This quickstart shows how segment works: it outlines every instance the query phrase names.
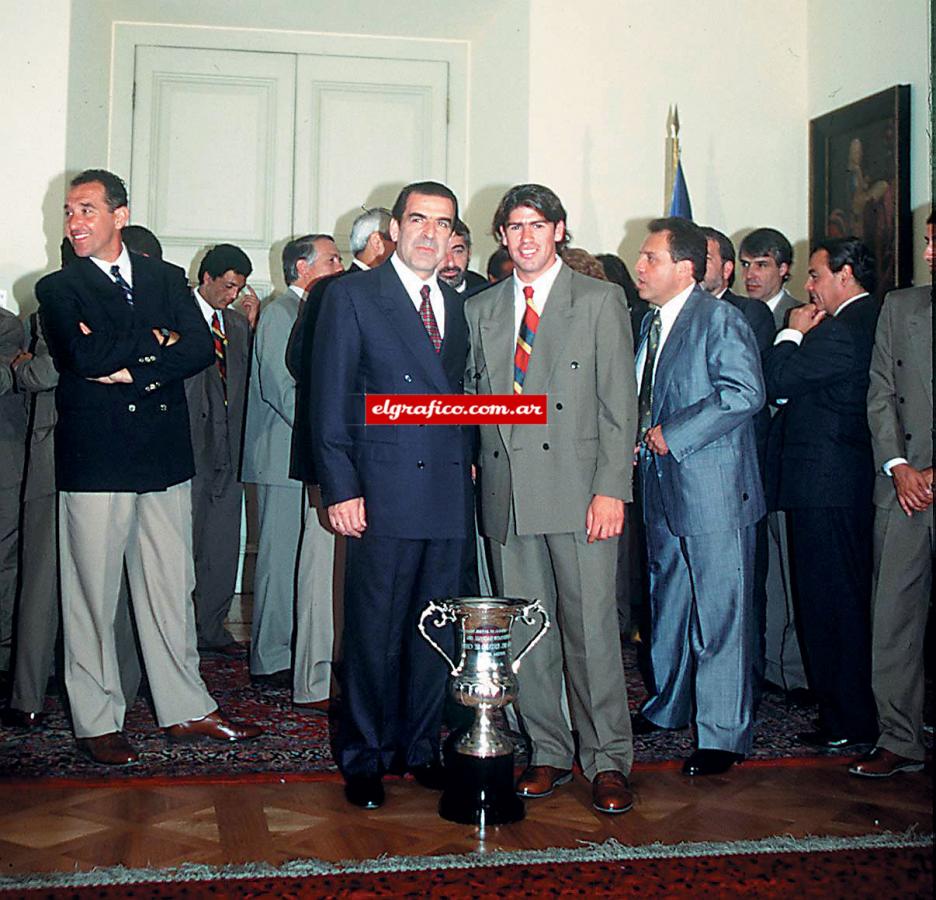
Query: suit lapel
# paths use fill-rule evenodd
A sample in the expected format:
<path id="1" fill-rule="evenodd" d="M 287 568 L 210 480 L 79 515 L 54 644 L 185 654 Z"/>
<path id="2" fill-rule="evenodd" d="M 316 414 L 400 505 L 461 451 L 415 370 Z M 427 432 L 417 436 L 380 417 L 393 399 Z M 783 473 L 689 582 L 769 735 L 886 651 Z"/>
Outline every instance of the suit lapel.
<path id="1" fill-rule="evenodd" d="M 79 258 L 70 265 L 69 270 L 73 267 L 88 290 L 99 303 L 99 307 L 116 323 L 122 328 L 130 328 L 133 319 L 135 307 L 131 307 L 127 302 L 123 292 L 90 258 Z M 136 304 L 136 296 L 134 292 L 134 301 Z"/>
<path id="2" fill-rule="evenodd" d="M 493 392 L 497 394 L 513 394 L 513 360 L 517 337 L 515 324 L 513 278 L 508 278 L 501 282 L 493 298 L 489 315 L 480 319 L 479 324 L 481 345 Z"/>
<path id="3" fill-rule="evenodd" d="M 436 353 L 418 313 L 389 260 L 380 267 L 380 294 L 377 301 L 384 312 L 391 327 L 397 334 L 419 364 L 427 378 L 440 393 L 447 393 L 451 391 L 439 353 Z"/>
<path id="4" fill-rule="evenodd" d="M 927 376 L 932 374 L 932 306 L 929 296 L 929 288 L 925 287 L 919 292 L 923 302 L 916 305 L 916 309 L 906 315 L 904 320 L 909 339 L 909 347 L 915 369 L 919 374 L 924 386 L 930 407 L 933 402 L 933 389 L 932 378 Z"/>
<path id="5" fill-rule="evenodd" d="M 523 386 L 524 394 L 540 394 L 547 393 L 552 373 L 562 354 L 562 350 L 569 336 L 573 309 L 572 270 L 563 264 L 552 286 L 542 313 L 537 330 Z"/>
<path id="6" fill-rule="evenodd" d="M 701 289 L 697 286 L 690 294 L 674 322 L 661 351 L 658 360 L 653 385 L 653 409 L 652 418 L 655 423 L 664 398 L 671 382 L 675 361 L 680 357 L 681 347 L 687 335 L 692 318 L 694 304 Z"/>
<path id="7" fill-rule="evenodd" d="M 448 391 L 460 393 L 464 382 L 465 365 L 467 354 L 467 324 L 464 312 L 464 297 L 440 283 L 445 305 L 445 333 L 441 350 L 441 362 L 449 383 Z"/>

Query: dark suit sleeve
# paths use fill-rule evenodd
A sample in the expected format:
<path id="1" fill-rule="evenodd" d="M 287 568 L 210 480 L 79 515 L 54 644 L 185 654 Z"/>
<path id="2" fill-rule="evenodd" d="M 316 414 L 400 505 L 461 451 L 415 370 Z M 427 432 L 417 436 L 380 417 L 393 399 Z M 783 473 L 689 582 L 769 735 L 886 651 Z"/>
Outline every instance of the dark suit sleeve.
<path id="1" fill-rule="evenodd" d="M 359 417 L 356 401 L 358 386 L 358 369 L 362 344 L 361 333 L 351 294 L 342 280 L 336 280 L 326 291 L 321 303 L 314 333 L 306 387 L 310 404 L 310 424 L 313 463 L 321 487 L 323 502 L 328 506 L 363 495 L 353 458 L 354 440 L 353 428 Z"/>
<path id="2" fill-rule="evenodd" d="M 822 388 L 849 376 L 856 368 L 856 348 L 848 329 L 833 319 L 826 319 L 805 335 L 800 345 L 790 340 L 781 341 L 770 349 L 764 360 L 765 379 L 769 398 L 772 402 L 781 398 L 790 399 Z"/>

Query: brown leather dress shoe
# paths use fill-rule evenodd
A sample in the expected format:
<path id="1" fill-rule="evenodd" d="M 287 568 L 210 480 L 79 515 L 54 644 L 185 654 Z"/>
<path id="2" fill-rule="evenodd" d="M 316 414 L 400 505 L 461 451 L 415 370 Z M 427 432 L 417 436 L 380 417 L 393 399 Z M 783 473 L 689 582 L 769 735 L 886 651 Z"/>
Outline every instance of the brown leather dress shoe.
<path id="1" fill-rule="evenodd" d="M 618 814 L 628 812 L 633 807 L 633 797 L 627 777 L 621 771 L 607 770 L 598 773 L 595 777 L 592 784 L 594 808 L 601 812 L 609 814 Z"/>
<path id="2" fill-rule="evenodd" d="M 262 729 L 255 725 L 244 723 L 235 723 L 223 717 L 217 710 L 202 718 L 180 723 L 168 727 L 164 730 L 170 740 L 176 742 L 190 742 L 205 739 L 226 742 L 233 742 L 252 739 L 262 734 Z"/>
<path id="3" fill-rule="evenodd" d="M 908 773 L 922 771 L 924 767 L 923 761 L 902 756 L 882 747 L 875 747 L 869 752 L 857 758 L 849 767 L 848 772 L 853 775 L 871 778 L 885 778 L 904 772 Z"/>
<path id="4" fill-rule="evenodd" d="M 516 792 L 518 796 L 526 798 L 541 798 L 549 796 L 553 793 L 554 788 L 567 783 L 572 780 L 572 772 L 568 769 L 562 769 L 546 765 L 540 766 L 529 766 L 521 776 L 516 785 Z"/>
<path id="5" fill-rule="evenodd" d="M 138 762 L 139 756 L 133 747 L 119 731 L 98 736 L 78 739 L 77 743 L 80 750 L 94 762 L 102 765 L 121 766 Z"/>

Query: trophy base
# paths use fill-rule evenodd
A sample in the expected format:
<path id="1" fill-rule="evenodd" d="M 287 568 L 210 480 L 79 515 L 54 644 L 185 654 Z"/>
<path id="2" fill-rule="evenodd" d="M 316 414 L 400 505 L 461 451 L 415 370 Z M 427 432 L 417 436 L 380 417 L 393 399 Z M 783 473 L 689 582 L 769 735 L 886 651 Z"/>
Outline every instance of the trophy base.
<path id="1" fill-rule="evenodd" d="M 447 784 L 439 804 L 439 813 L 441 817 L 452 822 L 484 826 L 505 824 L 521 821 L 525 815 L 524 803 L 515 793 L 513 754 L 484 758 L 474 757 L 451 751 L 446 760 Z"/>

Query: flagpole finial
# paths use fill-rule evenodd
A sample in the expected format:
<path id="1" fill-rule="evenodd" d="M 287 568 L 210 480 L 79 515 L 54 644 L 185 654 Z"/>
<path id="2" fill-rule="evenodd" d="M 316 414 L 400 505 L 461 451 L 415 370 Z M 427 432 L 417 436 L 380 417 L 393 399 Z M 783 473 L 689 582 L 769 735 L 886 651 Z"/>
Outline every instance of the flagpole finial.
<path id="1" fill-rule="evenodd" d="M 674 105 L 673 120 L 674 137 L 678 138 L 680 127 L 679 117 L 678 110 L 678 105 Z"/>

